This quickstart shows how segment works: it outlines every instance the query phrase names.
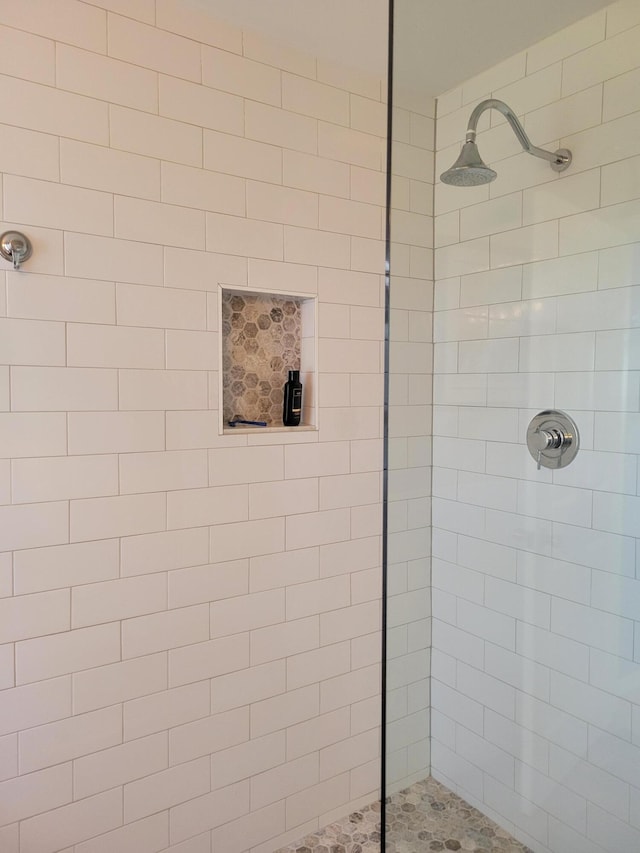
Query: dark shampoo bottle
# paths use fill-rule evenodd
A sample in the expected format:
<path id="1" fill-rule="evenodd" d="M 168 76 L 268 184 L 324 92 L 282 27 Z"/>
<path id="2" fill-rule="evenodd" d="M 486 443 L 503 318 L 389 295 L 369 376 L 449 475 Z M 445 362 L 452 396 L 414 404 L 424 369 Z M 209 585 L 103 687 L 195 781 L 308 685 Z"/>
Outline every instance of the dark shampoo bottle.
<path id="1" fill-rule="evenodd" d="M 298 426 L 301 420 L 302 402 L 302 385 L 299 380 L 299 370 L 290 370 L 288 373 L 288 380 L 284 386 L 283 419 L 284 426 Z"/>

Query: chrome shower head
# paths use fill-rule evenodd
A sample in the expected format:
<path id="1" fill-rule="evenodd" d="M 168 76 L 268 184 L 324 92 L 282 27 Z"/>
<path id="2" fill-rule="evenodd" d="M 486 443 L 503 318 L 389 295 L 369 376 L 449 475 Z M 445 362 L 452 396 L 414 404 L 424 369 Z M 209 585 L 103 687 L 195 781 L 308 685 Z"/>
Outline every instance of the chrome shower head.
<path id="1" fill-rule="evenodd" d="M 476 186 L 491 182 L 497 177 L 497 173 L 482 161 L 476 143 L 472 141 L 466 141 L 463 146 L 460 154 L 454 165 L 441 174 L 440 178 L 444 183 L 456 186 Z"/>
<path id="2" fill-rule="evenodd" d="M 523 148 L 528 153 L 547 160 L 554 171 L 563 171 L 571 164 L 572 156 L 568 149 L 559 149 L 554 153 L 533 146 L 513 110 L 504 102 L 494 99 L 487 99 L 476 106 L 469 119 L 465 141 L 460 154 L 453 166 L 441 174 L 440 179 L 447 184 L 464 187 L 481 185 L 492 181 L 497 177 L 497 173 L 485 164 L 480 156 L 475 140 L 478 121 L 481 114 L 486 110 L 492 108 L 498 110 L 507 120 Z"/>

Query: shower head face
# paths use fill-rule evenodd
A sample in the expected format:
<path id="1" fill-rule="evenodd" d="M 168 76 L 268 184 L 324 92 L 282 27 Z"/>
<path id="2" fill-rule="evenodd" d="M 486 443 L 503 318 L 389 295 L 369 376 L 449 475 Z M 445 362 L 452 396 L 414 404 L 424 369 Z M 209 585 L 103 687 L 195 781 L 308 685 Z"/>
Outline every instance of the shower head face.
<path id="1" fill-rule="evenodd" d="M 497 177 L 497 173 L 493 170 L 486 166 L 474 167 L 452 168 L 441 175 L 442 182 L 451 185 L 461 187 L 469 187 L 483 185 L 491 182 Z"/>
<path id="2" fill-rule="evenodd" d="M 491 182 L 497 177 L 497 173 L 483 162 L 475 142 L 467 141 L 463 146 L 460 155 L 452 167 L 441 174 L 440 178 L 442 182 L 451 185 L 463 187 L 476 186 Z"/>

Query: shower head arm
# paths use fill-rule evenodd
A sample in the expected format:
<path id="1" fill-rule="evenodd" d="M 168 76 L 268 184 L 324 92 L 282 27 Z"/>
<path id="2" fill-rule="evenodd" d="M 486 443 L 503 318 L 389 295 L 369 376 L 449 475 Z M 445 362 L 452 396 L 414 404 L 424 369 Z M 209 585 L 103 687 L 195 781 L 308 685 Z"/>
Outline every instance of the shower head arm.
<path id="1" fill-rule="evenodd" d="M 478 104 L 473 111 L 469 119 L 466 135 L 466 142 L 475 142 L 478 121 L 481 115 L 488 109 L 496 109 L 506 118 L 523 149 L 528 153 L 550 162 L 555 170 L 561 171 L 567 168 L 571 161 L 571 153 L 565 149 L 559 149 L 555 153 L 537 147 L 532 144 L 514 111 L 505 102 L 495 99 L 487 99 Z"/>

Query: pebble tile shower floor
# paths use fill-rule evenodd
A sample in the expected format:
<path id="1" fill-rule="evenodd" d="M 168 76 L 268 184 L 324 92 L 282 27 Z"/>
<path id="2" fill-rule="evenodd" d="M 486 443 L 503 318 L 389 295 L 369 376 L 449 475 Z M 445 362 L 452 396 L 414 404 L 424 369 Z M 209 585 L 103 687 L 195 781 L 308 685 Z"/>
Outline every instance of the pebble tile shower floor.
<path id="1" fill-rule="evenodd" d="M 475 853 L 531 853 L 530 849 L 512 838 L 508 833 L 452 792 L 432 778 L 427 778 L 392 796 L 387 811 L 388 816 L 386 853 L 425 853 L 429 851 L 468 851 Z M 374 803 L 325 828 L 319 832 L 301 839 L 292 845 L 279 849 L 277 853 L 380 853 L 380 803 Z"/>

